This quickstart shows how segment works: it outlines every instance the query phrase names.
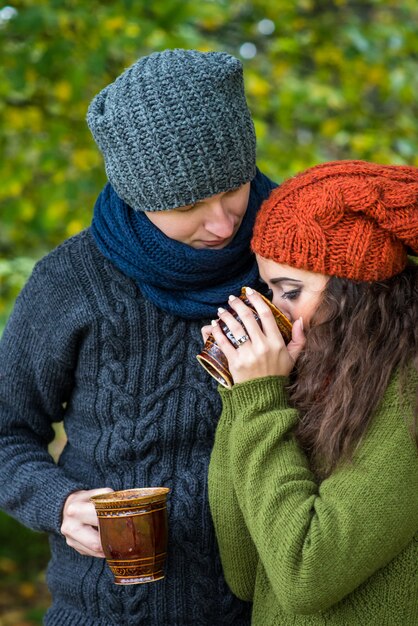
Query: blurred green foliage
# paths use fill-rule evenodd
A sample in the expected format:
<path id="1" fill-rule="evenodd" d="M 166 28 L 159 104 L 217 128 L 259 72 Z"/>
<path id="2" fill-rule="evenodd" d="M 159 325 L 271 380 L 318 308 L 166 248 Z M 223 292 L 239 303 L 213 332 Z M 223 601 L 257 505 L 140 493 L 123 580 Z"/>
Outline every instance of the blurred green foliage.
<path id="1" fill-rule="evenodd" d="M 34 533 L 3 513 L 0 518 L 0 626 L 29 626 L 33 624 L 42 624 L 42 617 L 50 603 L 50 596 L 46 587 L 44 570 L 48 557 L 49 551 L 47 538 L 45 534 Z"/>
<path id="2" fill-rule="evenodd" d="M 0 164 L 0 258 L 10 260 L 22 257 L 37 259 L 57 244 L 89 224 L 94 201 L 105 179 L 102 160 L 85 123 L 86 108 L 94 95 L 140 56 L 156 50 L 177 47 L 225 50 L 243 59 L 247 94 L 257 129 L 259 166 L 277 182 L 314 163 L 341 158 L 355 158 L 418 165 L 418 140 L 416 131 L 418 79 L 417 64 L 418 5 L 415 0 L 294 0 L 213 1 L 169 0 L 154 3 L 143 0 L 96 1 L 68 0 L 20 0 L 0 9 L 0 142 L 2 158 Z M 21 263 L 12 261 L 8 268 L 1 266 L 0 327 L 8 314 L 23 272 Z M 31 261 L 24 261 L 27 270 Z"/>

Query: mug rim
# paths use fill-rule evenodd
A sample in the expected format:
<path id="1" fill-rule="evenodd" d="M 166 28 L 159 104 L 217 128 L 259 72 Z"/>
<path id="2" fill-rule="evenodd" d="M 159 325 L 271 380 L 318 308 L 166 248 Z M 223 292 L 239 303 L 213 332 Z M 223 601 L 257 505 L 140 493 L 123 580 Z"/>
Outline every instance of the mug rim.
<path id="1" fill-rule="evenodd" d="M 97 506 L 115 506 L 123 504 L 127 506 L 133 506 L 138 503 L 142 504 L 159 500 L 165 498 L 170 491 L 170 489 L 166 487 L 151 487 L 147 488 L 136 488 L 123 490 L 119 490 L 102 494 L 98 494 L 89 498 Z"/>
<path id="2" fill-rule="evenodd" d="M 231 389 L 233 385 L 232 377 L 229 370 L 223 371 L 217 365 L 216 361 L 212 358 L 210 354 L 203 353 L 203 350 L 201 354 L 200 352 L 196 357 L 200 364 L 216 381 L 227 389 Z"/>

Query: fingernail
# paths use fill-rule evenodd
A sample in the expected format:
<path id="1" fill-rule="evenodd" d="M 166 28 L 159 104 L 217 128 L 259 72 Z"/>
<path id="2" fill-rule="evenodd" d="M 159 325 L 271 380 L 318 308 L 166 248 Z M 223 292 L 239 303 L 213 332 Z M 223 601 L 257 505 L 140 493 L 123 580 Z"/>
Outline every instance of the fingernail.
<path id="1" fill-rule="evenodd" d="M 217 325 L 217 321 L 216 320 L 212 320 L 211 323 L 212 326 L 216 326 Z"/>
<path id="2" fill-rule="evenodd" d="M 219 307 L 218 310 L 218 314 L 220 314 L 220 315 L 225 312 L 225 309 L 221 307 Z"/>
<path id="3" fill-rule="evenodd" d="M 246 294 L 251 295 L 254 293 L 253 289 L 250 287 L 246 287 Z"/>
<path id="4" fill-rule="evenodd" d="M 301 317 L 299 318 L 302 330 L 304 329 L 303 318 Z"/>
<path id="5" fill-rule="evenodd" d="M 236 296 L 232 295 L 230 295 L 228 299 L 230 301 L 232 301 L 236 299 Z"/>

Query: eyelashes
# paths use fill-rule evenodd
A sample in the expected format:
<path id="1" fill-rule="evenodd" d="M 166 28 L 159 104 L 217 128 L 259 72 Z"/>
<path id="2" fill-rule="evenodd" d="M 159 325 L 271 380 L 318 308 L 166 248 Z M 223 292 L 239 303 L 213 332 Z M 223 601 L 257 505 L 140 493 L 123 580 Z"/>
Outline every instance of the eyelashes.
<path id="1" fill-rule="evenodd" d="M 296 289 L 285 292 L 280 297 L 286 300 L 294 300 L 298 298 L 301 292 L 301 289 Z"/>

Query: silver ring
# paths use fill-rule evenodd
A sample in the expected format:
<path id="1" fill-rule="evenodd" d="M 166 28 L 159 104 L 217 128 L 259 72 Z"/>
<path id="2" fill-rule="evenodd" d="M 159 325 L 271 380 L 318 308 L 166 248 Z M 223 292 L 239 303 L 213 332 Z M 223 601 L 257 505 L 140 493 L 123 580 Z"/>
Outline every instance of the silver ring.
<path id="1" fill-rule="evenodd" d="M 236 339 L 236 342 L 238 346 L 240 346 L 244 344 L 245 342 L 249 340 L 249 336 L 245 334 L 245 335 L 242 336 Z"/>

